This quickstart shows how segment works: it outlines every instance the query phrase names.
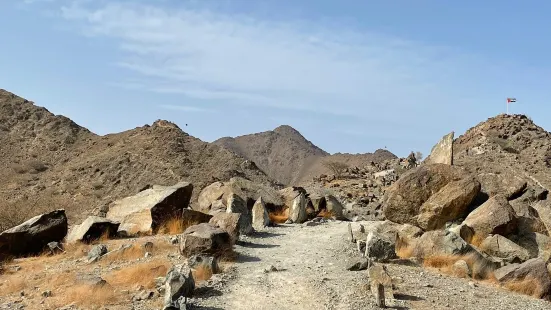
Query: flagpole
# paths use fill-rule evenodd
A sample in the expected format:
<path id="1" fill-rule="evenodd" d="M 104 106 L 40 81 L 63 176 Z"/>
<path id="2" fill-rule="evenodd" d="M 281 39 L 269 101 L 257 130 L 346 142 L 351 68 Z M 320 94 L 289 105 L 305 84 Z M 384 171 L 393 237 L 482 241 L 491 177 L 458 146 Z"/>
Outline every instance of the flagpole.
<path id="1" fill-rule="evenodd" d="M 506 113 L 508 116 L 509 112 L 509 99 L 507 99 L 507 101 L 506 105 L 507 109 L 506 108 L 507 113 Z"/>

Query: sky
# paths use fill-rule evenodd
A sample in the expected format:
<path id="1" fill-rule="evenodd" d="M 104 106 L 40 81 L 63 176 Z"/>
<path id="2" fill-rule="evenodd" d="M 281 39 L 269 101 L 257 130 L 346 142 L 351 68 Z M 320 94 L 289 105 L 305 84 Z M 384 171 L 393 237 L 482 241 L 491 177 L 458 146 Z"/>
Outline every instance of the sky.
<path id="1" fill-rule="evenodd" d="M 404 157 L 411 151 L 421 151 L 425 156 L 440 138 L 451 131 L 462 134 L 470 127 L 506 111 L 506 97 L 515 97 L 519 101 L 510 106 L 510 112 L 529 115 L 542 128 L 551 129 L 551 107 L 546 103 L 551 93 L 551 1 L 533 1 L 349 0 L 92 0 L 0 0 L 0 87 L 32 101 L 56 114 L 62 114 L 100 135 L 132 129 L 162 119 L 173 121 L 189 134 L 209 142 L 225 136 L 236 136 L 269 130 L 284 124 L 294 127 L 312 142 L 330 153 L 366 153 L 383 147 Z"/>

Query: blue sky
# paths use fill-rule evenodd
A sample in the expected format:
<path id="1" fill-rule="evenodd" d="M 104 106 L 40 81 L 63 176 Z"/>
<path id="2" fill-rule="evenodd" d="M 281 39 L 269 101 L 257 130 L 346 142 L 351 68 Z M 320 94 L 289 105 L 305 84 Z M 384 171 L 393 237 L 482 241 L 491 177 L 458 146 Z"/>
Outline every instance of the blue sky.
<path id="1" fill-rule="evenodd" d="M 551 129 L 550 108 L 546 101 L 551 97 L 551 3 L 544 1 L 464 1 L 262 0 L 154 0 L 146 1 L 112 0 L 1 0 L 0 8 L 0 87 L 29 99 L 57 114 L 63 114 L 99 134 L 123 131 L 161 119 L 174 121 L 190 134 L 206 141 L 267 130 L 286 124 L 293 126 L 314 143 L 329 152 L 368 153 L 384 147 L 401 156 L 420 149 L 425 155 L 440 137 L 453 130 L 458 135 L 480 122 L 505 111 L 505 99 L 514 95 L 519 102 L 511 106 L 511 112 L 527 114 L 542 127 Z"/>

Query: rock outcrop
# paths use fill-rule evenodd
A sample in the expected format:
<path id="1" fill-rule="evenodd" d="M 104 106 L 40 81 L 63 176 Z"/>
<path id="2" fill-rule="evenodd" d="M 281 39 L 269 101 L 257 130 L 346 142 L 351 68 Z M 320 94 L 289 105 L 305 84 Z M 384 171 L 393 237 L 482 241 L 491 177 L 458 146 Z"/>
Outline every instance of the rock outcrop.
<path id="1" fill-rule="evenodd" d="M 304 193 L 300 193 L 293 201 L 291 208 L 289 210 L 289 220 L 293 223 L 303 223 L 307 221 L 306 202 L 306 201 Z"/>
<path id="2" fill-rule="evenodd" d="M 115 237 L 117 233 L 120 223 L 105 218 L 94 216 L 90 216 L 81 224 L 72 228 L 67 236 L 66 241 L 69 243 L 81 242 L 88 243 L 99 239 L 103 236 L 110 238 Z"/>
<path id="3" fill-rule="evenodd" d="M 551 277 L 546 266 L 546 262 L 539 258 L 535 258 L 527 261 L 522 264 L 514 264 L 506 266 L 495 271 L 494 274 L 497 280 L 502 283 L 506 283 L 512 281 L 514 281 L 518 283 L 522 281 L 526 281 L 525 286 L 534 286 L 534 296 L 548 300 L 551 300 Z M 530 282 L 535 282 L 536 286 Z"/>
<path id="4" fill-rule="evenodd" d="M 61 209 L 36 216 L 19 225 L 0 233 L 0 260 L 5 257 L 10 256 L 19 256 L 31 254 L 37 254 L 44 250 L 49 242 L 59 242 L 63 240 L 67 234 L 68 230 L 67 218 L 64 210 Z"/>
<path id="5" fill-rule="evenodd" d="M 424 160 L 423 164 L 442 164 L 453 165 L 453 150 L 454 132 L 451 132 L 443 137 L 432 149 L 430 155 Z"/>
<path id="6" fill-rule="evenodd" d="M 500 258 L 509 263 L 521 263 L 526 261 L 530 259 L 530 255 L 527 250 L 508 239 L 500 235 L 490 235 L 480 244 L 479 248 L 485 253 L 494 257 Z"/>
<path id="7" fill-rule="evenodd" d="M 189 206 L 193 188 L 192 184 L 186 182 L 182 182 L 172 186 L 154 186 L 135 195 L 116 201 L 111 204 L 107 213 L 107 218 L 114 221 L 120 222 L 119 230 L 124 231 L 130 234 L 143 234 L 151 232 L 156 233 L 161 226 L 170 220 L 180 217 L 183 209 Z"/>

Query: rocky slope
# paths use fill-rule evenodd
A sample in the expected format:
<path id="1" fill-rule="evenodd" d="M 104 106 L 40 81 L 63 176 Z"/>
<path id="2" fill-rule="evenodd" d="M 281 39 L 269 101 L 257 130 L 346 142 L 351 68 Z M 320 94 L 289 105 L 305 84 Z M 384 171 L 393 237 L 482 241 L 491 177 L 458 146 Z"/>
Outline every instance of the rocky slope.
<path id="1" fill-rule="evenodd" d="M 182 180 L 192 182 L 196 189 L 193 194 L 198 195 L 201 188 L 218 180 L 226 180 L 235 176 L 241 176 L 259 183 L 275 184 L 255 164 L 221 147 L 204 142 L 185 133 L 176 125 L 166 121 L 160 121 L 120 133 L 103 136 L 99 136 L 80 126 L 63 116 L 57 116 L 25 99 L 0 89 L 0 208 L 4 213 L 0 215 L 5 217 L 5 209 L 25 209 L 35 214 L 48 210 L 64 207 L 70 219 L 76 217 L 80 219 L 95 208 L 101 208 L 113 200 L 136 193 L 153 184 L 172 185 Z"/>
<path id="2" fill-rule="evenodd" d="M 351 166 L 362 166 L 372 161 L 377 162 L 395 158 L 395 155 L 385 150 L 378 150 L 373 154 L 343 154 L 339 153 L 331 155 L 321 149 L 305 138 L 294 128 L 284 125 L 273 130 L 234 138 L 229 137 L 221 138 L 213 143 L 232 151 L 256 163 L 266 174 L 284 184 L 295 185 L 308 181 L 322 174 L 327 174 L 331 172 L 326 166 L 326 162 L 339 162 Z"/>
<path id="3" fill-rule="evenodd" d="M 464 134 L 454 141 L 454 164 L 461 167 L 480 178 L 483 186 L 483 191 L 493 191 L 487 179 L 493 179 L 497 174 L 499 179 L 520 183 L 521 185 L 507 184 L 513 190 L 511 199 L 533 190 L 539 191 L 551 189 L 551 133 L 533 123 L 531 119 L 523 115 L 501 115 L 487 120 L 470 129 Z M 521 187 L 523 182 L 527 182 L 527 187 Z M 515 186 L 521 189 L 515 192 Z"/>

